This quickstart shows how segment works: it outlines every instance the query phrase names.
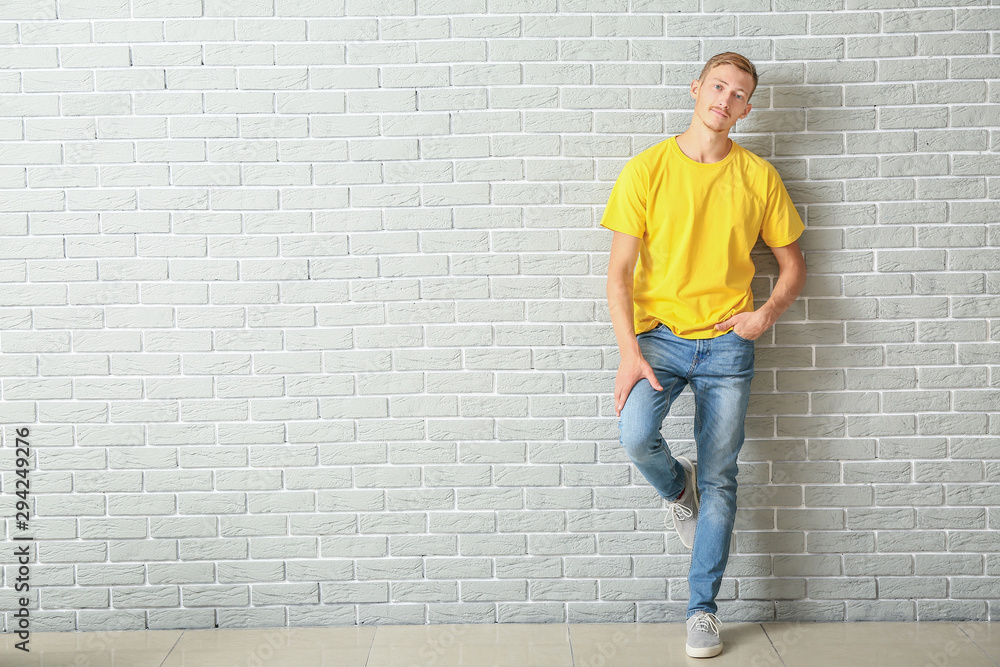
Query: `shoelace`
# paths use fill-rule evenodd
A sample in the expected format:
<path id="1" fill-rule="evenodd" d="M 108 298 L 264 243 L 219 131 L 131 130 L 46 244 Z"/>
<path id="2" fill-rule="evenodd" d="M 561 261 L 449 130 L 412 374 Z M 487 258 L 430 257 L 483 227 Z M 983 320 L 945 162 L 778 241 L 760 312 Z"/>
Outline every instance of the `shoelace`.
<path id="1" fill-rule="evenodd" d="M 691 629 L 691 632 L 708 632 L 717 635 L 719 634 L 719 623 L 717 618 L 711 613 L 705 612 L 697 616 L 696 620 Z"/>
<path id="2" fill-rule="evenodd" d="M 674 502 L 669 504 L 675 518 L 682 521 L 692 518 L 693 512 L 688 506 L 679 502 Z"/>

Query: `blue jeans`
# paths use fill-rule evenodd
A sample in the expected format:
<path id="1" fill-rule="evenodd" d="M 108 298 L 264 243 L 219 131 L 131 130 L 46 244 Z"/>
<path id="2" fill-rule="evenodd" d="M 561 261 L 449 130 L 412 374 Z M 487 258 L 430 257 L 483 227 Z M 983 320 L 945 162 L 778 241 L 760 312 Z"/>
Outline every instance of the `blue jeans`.
<path id="1" fill-rule="evenodd" d="M 736 511 L 737 457 L 744 440 L 744 423 L 754 369 L 754 342 L 739 337 L 732 331 L 713 339 L 691 340 L 678 337 L 663 325 L 637 336 L 641 352 L 654 371 L 663 391 L 656 391 L 645 378 L 633 387 L 620 414 L 620 442 L 637 468 L 661 496 L 670 501 L 675 500 L 684 488 L 684 472 L 660 434 L 662 423 L 671 405 L 687 384 L 691 386 L 695 399 L 694 433 L 697 449 L 697 483 L 700 494 L 700 509 L 688 579 L 690 592 L 687 616 L 701 610 L 715 614 L 717 607 L 715 601 L 728 558 Z"/>

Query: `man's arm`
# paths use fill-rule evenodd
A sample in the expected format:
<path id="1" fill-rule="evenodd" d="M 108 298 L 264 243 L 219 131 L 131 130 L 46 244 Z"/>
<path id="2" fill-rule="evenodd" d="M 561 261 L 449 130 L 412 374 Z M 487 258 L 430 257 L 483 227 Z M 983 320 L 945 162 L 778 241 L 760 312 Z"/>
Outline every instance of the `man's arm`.
<path id="1" fill-rule="evenodd" d="M 804 286 L 806 278 L 806 269 L 803 255 L 797 241 L 787 246 L 770 248 L 779 266 L 779 277 L 767 302 L 758 310 L 737 314 L 725 321 L 716 325 L 716 330 L 726 330 L 731 328 L 741 337 L 752 340 L 758 338 L 777 321 L 796 299 Z"/>
<path id="2" fill-rule="evenodd" d="M 634 270 L 638 256 L 641 239 L 621 232 L 615 231 L 613 237 L 609 261 L 607 287 L 607 294 L 610 314 L 620 354 L 620 361 L 615 383 L 614 399 L 615 413 L 619 416 L 629 394 L 636 383 L 643 378 L 647 379 L 656 391 L 663 389 L 653 371 L 642 355 L 636 337 L 634 322 L 634 305 L 633 298 Z"/>

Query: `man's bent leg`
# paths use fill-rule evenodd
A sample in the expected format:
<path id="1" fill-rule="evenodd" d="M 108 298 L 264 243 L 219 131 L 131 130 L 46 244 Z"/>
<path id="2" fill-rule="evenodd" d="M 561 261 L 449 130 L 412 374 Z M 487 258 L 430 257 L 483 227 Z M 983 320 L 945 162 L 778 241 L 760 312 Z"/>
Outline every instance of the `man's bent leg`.
<path id="1" fill-rule="evenodd" d="M 686 383 L 685 379 L 676 373 L 678 350 L 667 349 L 671 341 L 661 336 L 659 330 L 638 336 L 642 354 L 655 372 L 663 390 L 655 391 L 646 379 L 641 379 L 632 389 L 621 412 L 619 424 L 620 443 L 639 471 L 661 496 L 670 501 L 676 500 L 684 489 L 685 472 L 678 461 L 672 456 L 660 433 L 663 420 L 673 402 L 683 389 Z"/>
<path id="2" fill-rule="evenodd" d="M 689 574 L 690 599 L 687 614 L 691 615 L 700 610 L 715 614 L 717 610 L 716 598 L 728 559 L 736 510 L 737 458 L 744 439 L 744 424 L 753 373 L 753 344 L 730 334 L 712 340 L 710 353 L 696 375 L 690 379 L 695 396 L 695 436 L 698 453 L 698 480 L 701 506 Z"/>

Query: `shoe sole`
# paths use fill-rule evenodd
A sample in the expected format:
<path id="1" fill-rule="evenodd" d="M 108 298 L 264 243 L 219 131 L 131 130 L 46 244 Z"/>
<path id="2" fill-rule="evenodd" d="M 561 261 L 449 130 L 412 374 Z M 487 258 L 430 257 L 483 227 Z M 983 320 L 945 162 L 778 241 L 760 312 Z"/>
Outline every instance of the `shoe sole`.
<path id="1" fill-rule="evenodd" d="M 700 648 L 694 648 L 686 644 L 686 652 L 689 657 L 700 658 L 705 658 L 717 656 L 722 652 L 722 643 L 721 642 L 716 646 Z"/>
<path id="2" fill-rule="evenodd" d="M 697 477 L 696 464 L 692 462 L 687 458 L 679 455 L 676 459 L 685 461 L 691 465 L 691 481 L 694 488 L 694 505 L 696 512 L 700 513 L 700 499 L 697 490 Z M 683 545 L 687 548 L 692 549 L 693 547 L 693 540 L 691 544 L 687 544 L 681 536 L 679 531 L 677 529 L 677 522 L 675 517 L 674 522 L 674 529 Z M 695 658 L 700 656 L 691 656 Z M 712 657 L 710 656 L 701 656 L 704 657 Z"/>

